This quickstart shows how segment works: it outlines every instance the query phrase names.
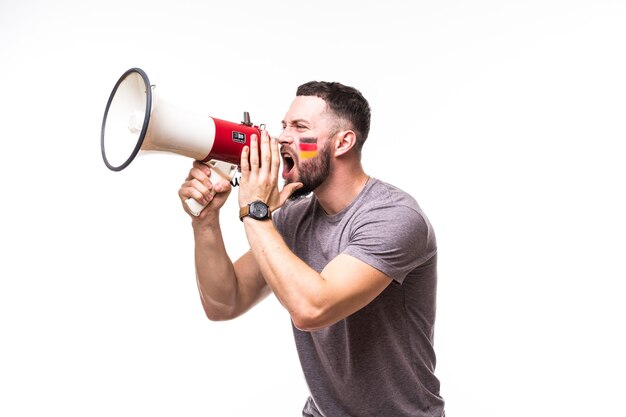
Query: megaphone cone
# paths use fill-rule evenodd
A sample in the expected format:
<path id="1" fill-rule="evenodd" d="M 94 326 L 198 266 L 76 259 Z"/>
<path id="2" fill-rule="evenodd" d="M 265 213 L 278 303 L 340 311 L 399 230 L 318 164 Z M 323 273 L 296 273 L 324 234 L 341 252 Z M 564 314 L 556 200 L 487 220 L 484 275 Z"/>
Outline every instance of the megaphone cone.
<path id="1" fill-rule="evenodd" d="M 178 154 L 204 162 L 211 168 L 213 173 L 230 181 L 237 171 L 243 146 L 249 145 L 251 134 L 261 135 L 261 128 L 252 125 L 248 114 L 244 112 L 244 122 L 236 123 L 191 113 L 178 108 L 156 96 L 146 73 L 138 68 L 131 68 L 120 77 L 111 93 L 105 110 L 101 132 L 101 150 L 104 163 L 111 170 L 120 171 L 126 168 L 140 152 L 166 152 Z M 204 206 L 189 198 L 187 204 L 194 215 L 199 215 Z"/>

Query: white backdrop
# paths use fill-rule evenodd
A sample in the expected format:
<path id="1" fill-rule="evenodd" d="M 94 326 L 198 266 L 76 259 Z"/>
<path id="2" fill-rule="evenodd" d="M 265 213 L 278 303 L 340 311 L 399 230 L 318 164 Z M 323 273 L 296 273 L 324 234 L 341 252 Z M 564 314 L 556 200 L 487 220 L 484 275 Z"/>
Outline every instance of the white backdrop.
<path id="1" fill-rule="evenodd" d="M 192 162 L 176 155 L 142 157 L 121 173 L 108 172 L 101 160 L 99 138 L 104 106 L 116 80 L 128 67 L 143 67 L 162 98 L 188 110 L 238 122 L 244 110 L 275 133 L 298 85 L 311 79 L 339 81 L 360 88 L 373 108 L 372 132 L 363 152 L 367 173 L 402 187 L 417 198 L 435 226 L 439 243 L 440 275 L 436 345 L 439 374 L 449 416 L 553 416 L 624 415 L 624 305 L 626 206 L 624 199 L 626 118 L 626 4 L 622 0 L 444 1 L 326 1 L 307 2 L 253 1 L 67 1 L 0 0 L 0 183 L 2 194 L 0 225 L 0 415 L 129 416 L 298 416 L 307 394 L 292 341 L 288 315 L 272 297 L 235 322 L 213 323 L 204 318 L 195 285 L 191 229 L 176 194 Z M 247 248 L 233 197 L 223 213 L 227 245 L 234 259 Z"/>

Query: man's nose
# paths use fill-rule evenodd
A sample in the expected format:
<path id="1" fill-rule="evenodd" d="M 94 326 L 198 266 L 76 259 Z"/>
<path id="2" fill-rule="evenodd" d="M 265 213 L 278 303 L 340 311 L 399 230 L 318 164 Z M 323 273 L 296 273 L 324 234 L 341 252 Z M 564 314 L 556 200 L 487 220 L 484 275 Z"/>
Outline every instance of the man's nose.
<path id="1" fill-rule="evenodd" d="M 294 143 L 293 142 L 294 140 L 292 135 L 285 130 L 282 131 L 278 139 L 278 140 L 281 145 Z"/>

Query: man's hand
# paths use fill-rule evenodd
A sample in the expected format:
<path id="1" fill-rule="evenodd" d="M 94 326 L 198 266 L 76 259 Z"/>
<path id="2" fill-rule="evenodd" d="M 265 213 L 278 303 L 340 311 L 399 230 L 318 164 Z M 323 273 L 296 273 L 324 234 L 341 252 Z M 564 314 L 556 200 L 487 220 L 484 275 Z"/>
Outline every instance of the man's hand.
<path id="1" fill-rule="evenodd" d="M 271 211 L 280 208 L 291 194 L 297 189 L 302 187 L 301 183 L 286 184 L 282 191 L 278 191 L 278 181 L 280 162 L 280 154 L 277 140 L 271 139 L 267 131 L 262 130 L 260 144 L 256 135 L 252 135 L 250 147 L 244 147 L 241 156 L 241 178 L 239 194 L 239 206 L 243 207 L 256 200 L 261 200 L 269 206 Z"/>
<path id="2" fill-rule="evenodd" d="M 218 217 L 219 209 L 223 206 L 229 195 L 232 187 L 229 181 L 218 176 L 215 178 L 211 178 L 211 170 L 207 165 L 199 161 L 194 161 L 193 166 L 184 182 L 179 190 L 178 195 L 182 202 L 184 210 L 195 219 L 203 220 L 210 217 L 216 221 Z M 192 198 L 202 205 L 206 205 L 206 208 L 202 211 L 198 217 L 192 215 L 185 201 L 190 198 Z"/>

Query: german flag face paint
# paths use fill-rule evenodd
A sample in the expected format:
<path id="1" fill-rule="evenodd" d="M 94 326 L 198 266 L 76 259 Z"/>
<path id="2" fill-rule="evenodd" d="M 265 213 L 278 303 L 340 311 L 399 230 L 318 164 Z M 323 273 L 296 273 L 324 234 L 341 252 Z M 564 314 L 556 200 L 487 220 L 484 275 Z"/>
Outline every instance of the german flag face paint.
<path id="1" fill-rule="evenodd" d="M 304 160 L 305 159 L 309 159 L 315 157 L 317 154 L 317 143 L 318 139 L 313 137 L 299 138 L 299 149 L 300 159 Z"/>

